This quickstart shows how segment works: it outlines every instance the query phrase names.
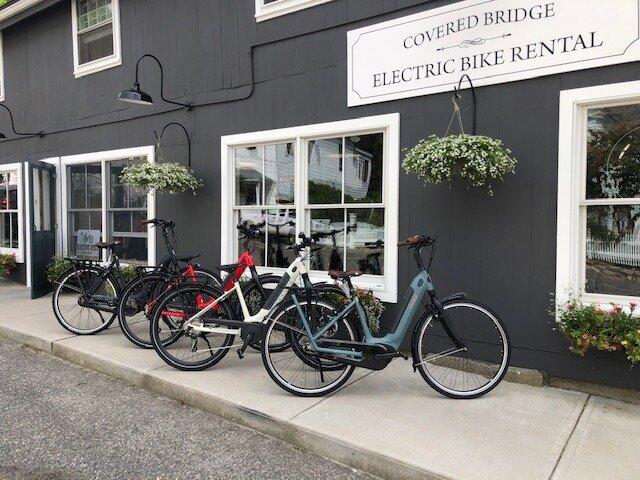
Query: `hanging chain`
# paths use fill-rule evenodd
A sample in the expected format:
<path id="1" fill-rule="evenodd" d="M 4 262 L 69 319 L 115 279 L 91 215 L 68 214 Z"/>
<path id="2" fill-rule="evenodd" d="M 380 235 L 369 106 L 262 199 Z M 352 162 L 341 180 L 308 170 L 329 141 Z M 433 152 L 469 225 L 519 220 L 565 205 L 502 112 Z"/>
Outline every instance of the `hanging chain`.
<path id="1" fill-rule="evenodd" d="M 460 98 L 456 92 L 451 99 L 453 106 L 453 110 L 451 118 L 444 136 L 448 136 L 452 128 L 455 119 L 457 118 L 457 122 L 460 129 L 460 133 L 464 135 L 464 129 L 462 120 L 461 115 L 461 111 L 459 106 L 456 100 Z"/>

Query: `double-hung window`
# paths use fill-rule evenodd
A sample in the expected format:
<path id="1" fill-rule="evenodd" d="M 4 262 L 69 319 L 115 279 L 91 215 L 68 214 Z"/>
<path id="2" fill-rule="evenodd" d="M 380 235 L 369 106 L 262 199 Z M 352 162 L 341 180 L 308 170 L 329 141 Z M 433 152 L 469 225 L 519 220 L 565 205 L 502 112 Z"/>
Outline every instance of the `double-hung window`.
<path id="1" fill-rule="evenodd" d="M 73 44 L 74 60 L 74 75 L 79 77 L 113 67 L 121 64 L 121 47 L 119 19 L 119 0 L 72 0 L 72 9 Z"/>
<path id="2" fill-rule="evenodd" d="M 569 293 L 595 303 L 615 302 L 625 304 L 640 300 L 640 81 L 562 92 L 561 103 L 558 221 L 557 293 L 561 298 Z"/>
<path id="3" fill-rule="evenodd" d="M 232 262 L 246 246 L 250 249 L 257 264 L 267 270 L 285 269 L 296 255 L 290 247 L 302 231 L 315 240 L 317 245 L 309 252 L 307 260 L 313 279 L 325 280 L 329 269 L 362 271 L 365 275 L 354 280 L 357 285 L 372 289 L 385 301 L 395 302 L 397 293 L 397 248 L 398 224 L 399 116 L 394 114 L 331 123 L 222 137 L 223 192 L 222 211 L 222 260 Z M 235 226 L 243 223 L 258 226 L 260 237 L 247 241 Z"/>
<path id="4" fill-rule="evenodd" d="M 256 14 L 255 14 L 257 21 L 262 21 L 284 15 L 332 1 L 333 0 L 255 0 L 256 4 Z"/>
<path id="5" fill-rule="evenodd" d="M 4 253 L 15 254 L 17 262 L 22 262 L 23 243 L 22 236 L 22 172 L 20 163 L 13 163 L 15 164 L 0 165 L 0 253 Z"/>
<path id="6" fill-rule="evenodd" d="M 93 245 L 98 241 L 121 241 L 122 245 L 117 249 L 120 259 L 127 262 L 154 264 L 155 260 L 155 244 L 148 227 L 141 224 L 142 220 L 153 216 L 153 196 L 127 185 L 122 184 L 120 177 L 124 168 L 144 161 L 153 161 L 153 147 L 147 147 L 120 151 L 95 153 L 61 158 L 64 171 L 63 184 L 66 193 L 63 199 L 64 216 L 65 250 L 67 255 L 104 261 L 106 252 L 101 252 Z"/>

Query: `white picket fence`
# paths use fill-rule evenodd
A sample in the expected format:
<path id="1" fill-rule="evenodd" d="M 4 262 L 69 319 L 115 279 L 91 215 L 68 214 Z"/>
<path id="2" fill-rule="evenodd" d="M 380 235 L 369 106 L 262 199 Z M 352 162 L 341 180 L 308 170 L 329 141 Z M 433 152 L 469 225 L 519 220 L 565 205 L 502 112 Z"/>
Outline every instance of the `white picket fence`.
<path id="1" fill-rule="evenodd" d="M 600 260 L 615 264 L 636 267 L 640 266 L 640 239 L 631 234 L 627 234 L 619 242 L 612 242 L 597 240 L 588 237 L 586 243 L 586 255 L 588 259 Z"/>

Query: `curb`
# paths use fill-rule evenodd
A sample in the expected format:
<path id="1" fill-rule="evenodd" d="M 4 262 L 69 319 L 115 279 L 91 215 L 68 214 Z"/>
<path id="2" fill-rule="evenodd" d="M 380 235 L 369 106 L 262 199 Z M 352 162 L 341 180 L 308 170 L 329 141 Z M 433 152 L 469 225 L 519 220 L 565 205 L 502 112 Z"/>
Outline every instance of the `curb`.
<path id="1" fill-rule="evenodd" d="M 210 395 L 160 379 L 148 373 L 139 371 L 107 359 L 82 352 L 56 341 L 47 340 L 0 325 L 0 336 L 43 352 L 64 360 L 101 373 L 190 406 L 203 410 L 230 421 L 283 441 L 303 451 L 320 456 L 378 477 L 402 480 L 451 480 L 447 477 L 433 473 L 369 450 L 364 450 L 284 421 L 279 420 L 254 410 L 241 407 Z"/>

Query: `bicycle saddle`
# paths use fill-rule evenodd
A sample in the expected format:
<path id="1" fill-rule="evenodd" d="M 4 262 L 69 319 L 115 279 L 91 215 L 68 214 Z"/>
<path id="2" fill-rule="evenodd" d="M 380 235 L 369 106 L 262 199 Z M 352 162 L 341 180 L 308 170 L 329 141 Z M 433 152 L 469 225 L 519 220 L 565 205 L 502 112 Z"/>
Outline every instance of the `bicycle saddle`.
<path id="1" fill-rule="evenodd" d="M 364 273 L 357 270 L 343 271 L 333 270 L 329 270 L 328 273 L 331 278 L 335 280 L 340 279 L 345 279 L 360 276 Z"/>
<path id="2" fill-rule="evenodd" d="M 192 260 L 201 256 L 201 254 L 191 254 L 189 255 L 181 256 L 177 256 L 176 259 L 181 262 L 189 262 Z"/>
<path id="3" fill-rule="evenodd" d="M 122 245 L 122 241 L 116 240 L 118 241 L 103 242 L 99 242 L 94 245 L 99 249 L 110 249 L 116 246 Z"/>

